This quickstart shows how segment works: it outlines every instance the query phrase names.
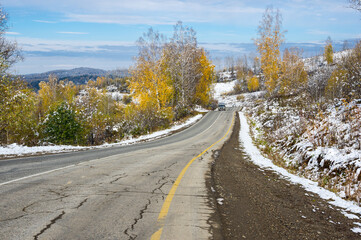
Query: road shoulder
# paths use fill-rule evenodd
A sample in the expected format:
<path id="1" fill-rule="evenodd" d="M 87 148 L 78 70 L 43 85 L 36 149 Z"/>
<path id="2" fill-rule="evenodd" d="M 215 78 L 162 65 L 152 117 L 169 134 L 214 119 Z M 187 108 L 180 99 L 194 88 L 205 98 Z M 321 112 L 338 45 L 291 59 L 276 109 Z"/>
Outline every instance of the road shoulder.
<path id="1" fill-rule="evenodd" d="M 238 138 L 240 125 L 238 115 L 233 132 L 229 140 L 225 143 L 220 151 L 213 154 L 216 159 L 212 167 L 211 175 L 207 180 L 209 203 L 216 208 L 216 213 L 211 216 L 214 239 L 359 239 L 359 235 L 352 232 L 353 221 L 347 218 L 324 200 L 300 187 L 282 179 L 273 171 L 261 169 L 249 161 L 243 151 L 239 146 Z"/>

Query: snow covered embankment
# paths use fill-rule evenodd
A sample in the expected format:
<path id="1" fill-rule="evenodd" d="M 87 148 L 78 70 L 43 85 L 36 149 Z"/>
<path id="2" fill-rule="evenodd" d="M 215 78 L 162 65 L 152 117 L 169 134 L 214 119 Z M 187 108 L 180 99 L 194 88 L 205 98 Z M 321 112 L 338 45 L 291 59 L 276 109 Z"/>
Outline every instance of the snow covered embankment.
<path id="1" fill-rule="evenodd" d="M 252 133 L 258 147 L 275 162 L 279 165 L 286 167 L 309 179 L 319 182 L 319 185 L 336 192 L 343 198 L 354 200 L 360 203 L 361 197 L 361 146 L 360 142 L 361 138 L 361 106 L 355 101 L 350 103 L 342 102 L 335 104 L 328 104 L 328 108 L 322 111 L 316 106 L 300 107 L 299 102 L 302 101 L 302 97 L 297 97 L 285 100 L 281 103 L 275 100 L 261 98 L 252 100 L 245 96 L 244 106 L 243 110 L 252 122 Z"/>
<path id="2" fill-rule="evenodd" d="M 173 132 L 183 128 L 188 127 L 196 122 L 203 117 L 202 113 L 190 118 L 183 123 L 176 124 L 170 128 L 145 135 L 135 138 L 130 138 L 116 143 L 108 144 L 108 143 L 98 146 L 91 147 L 75 146 L 62 145 L 46 146 L 38 146 L 30 147 L 14 144 L 6 146 L 0 146 L 0 158 L 15 157 L 20 156 L 33 155 L 53 153 L 58 153 L 76 151 L 88 149 L 101 148 L 134 144 L 140 142 L 152 140 L 160 138 L 169 135 Z"/>
<path id="3" fill-rule="evenodd" d="M 275 117 L 279 128 L 272 135 L 278 134 L 286 142 L 273 144 L 274 149 L 287 159 L 279 159 L 285 161 L 283 165 L 299 164 L 302 160 L 295 155 L 302 157 L 302 151 L 306 151 L 308 155 L 324 157 L 325 161 L 308 165 L 308 173 L 307 177 L 316 180 L 321 176 L 328 173 L 330 169 L 337 170 L 342 170 L 343 167 L 350 164 L 355 166 L 360 164 L 360 151 L 354 149 L 355 145 L 353 140 L 360 131 L 356 131 L 354 125 L 361 122 L 357 118 L 353 118 L 354 122 L 350 124 L 345 123 L 340 117 L 345 116 L 343 111 L 348 109 L 339 108 L 335 111 L 331 109 L 328 117 L 323 120 L 328 122 L 327 130 L 337 129 L 341 138 L 337 141 L 347 143 L 343 149 L 338 149 L 334 147 L 316 148 L 313 151 L 310 147 L 304 148 L 313 136 L 311 131 L 306 131 L 305 135 L 295 140 L 289 133 L 301 132 L 307 127 L 314 127 L 314 132 L 322 133 L 322 128 L 317 128 L 317 126 L 308 126 L 309 122 L 305 121 L 298 115 L 304 111 L 287 107 L 273 106 L 265 101 L 260 101 L 265 92 L 248 93 L 236 96 L 234 95 L 226 95 L 226 93 L 233 90 L 234 82 L 227 83 L 216 83 L 214 87 L 216 99 L 230 106 L 239 106 L 244 108 L 242 110 L 252 114 L 251 118 L 256 126 L 252 126 L 253 134 L 256 139 L 262 139 L 262 129 L 265 127 L 271 128 L 275 123 Z M 289 173 L 286 169 L 276 166 L 270 159 L 263 157 L 260 151 L 254 144 L 249 132 L 249 126 L 243 113 L 240 113 L 241 123 L 240 142 L 245 144 L 245 151 L 255 163 L 261 167 L 271 169 L 279 173 L 293 183 L 301 184 L 307 190 L 316 193 L 325 199 L 330 200 L 332 204 L 343 208 L 342 213 L 347 217 L 358 220 L 361 213 L 361 208 L 353 202 L 344 200 L 334 193 L 319 186 L 317 182 Z M 355 226 L 351 231 L 361 233 L 361 222 L 355 222 Z M 359 188 L 357 184 L 349 185 L 351 194 Z M 288 147 L 297 145 L 300 149 L 294 151 L 290 154 Z M 322 168 L 329 164 L 331 168 L 324 170 Z M 343 183 L 340 179 L 338 185 L 341 189 Z M 328 137 L 329 135 L 318 134 L 319 137 Z M 339 195 L 343 197 L 344 193 L 341 191 Z M 255 106 L 256 101 L 261 108 Z M 284 147 L 278 149 L 277 144 Z M 295 172 L 302 174 L 299 169 Z M 297 140 L 298 145 L 293 143 Z M 311 135 L 307 137 L 307 133 Z M 265 147 L 261 145 L 258 147 Z M 355 156 L 359 158 L 351 157 Z"/>
<path id="4" fill-rule="evenodd" d="M 250 160 L 262 168 L 270 169 L 276 172 L 289 181 L 296 184 L 300 184 L 306 190 L 315 193 L 324 199 L 329 201 L 332 205 L 343 208 L 342 213 L 347 217 L 355 220 L 355 227 L 350 230 L 357 233 L 361 233 L 361 223 L 360 219 L 361 213 L 361 208 L 354 203 L 349 201 L 344 200 L 336 195 L 336 194 L 318 186 L 318 183 L 295 175 L 288 172 L 286 169 L 276 166 L 271 160 L 264 157 L 259 150 L 253 143 L 249 130 L 250 129 L 246 118 L 242 112 L 239 112 L 239 115 L 241 123 L 241 127 L 239 136 L 241 145 L 243 146 L 245 151 L 249 156 Z"/>

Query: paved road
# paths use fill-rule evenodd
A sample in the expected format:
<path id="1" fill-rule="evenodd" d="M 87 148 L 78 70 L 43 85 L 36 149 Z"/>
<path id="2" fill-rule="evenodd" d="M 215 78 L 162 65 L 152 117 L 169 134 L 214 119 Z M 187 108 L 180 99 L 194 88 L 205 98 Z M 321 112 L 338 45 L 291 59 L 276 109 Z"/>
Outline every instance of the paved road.
<path id="1" fill-rule="evenodd" d="M 0 239 L 151 239 L 206 239 L 212 236 L 208 221 L 213 209 L 207 204 L 207 191 L 205 185 L 205 176 L 210 168 L 212 151 L 221 147 L 232 124 L 234 116 L 232 111 L 210 112 L 199 122 L 187 130 L 166 138 L 136 145 L 45 156 L 6 160 L 0 160 Z"/>

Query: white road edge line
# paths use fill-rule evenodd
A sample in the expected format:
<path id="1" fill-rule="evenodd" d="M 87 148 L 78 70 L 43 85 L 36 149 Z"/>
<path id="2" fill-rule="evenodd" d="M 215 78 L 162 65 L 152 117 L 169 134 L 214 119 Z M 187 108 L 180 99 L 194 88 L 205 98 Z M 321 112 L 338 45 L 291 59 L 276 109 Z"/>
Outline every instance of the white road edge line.
<path id="1" fill-rule="evenodd" d="M 7 182 L 0 183 L 0 187 L 1 186 L 15 182 L 16 182 L 30 178 L 39 176 L 50 173 L 62 170 L 69 168 L 74 167 L 85 164 L 88 164 L 94 161 L 96 161 L 100 159 L 98 158 L 96 159 L 90 160 L 81 162 L 74 164 L 59 168 L 53 169 L 48 171 L 42 172 L 35 174 L 31 175 L 16 179 L 11 180 Z"/>
<path id="2" fill-rule="evenodd" d="M 0 183 L 0 187 L 1 186 L 12 183 L 16 182 L 30 178 L 39 176 L 50 173 L 61 170 L 76 166 L 76 164 L 72 164 L 74 165 L 71 165 L 55 169 L 39 173 L 31 175 L 16 179 L 6 182 Z"/>

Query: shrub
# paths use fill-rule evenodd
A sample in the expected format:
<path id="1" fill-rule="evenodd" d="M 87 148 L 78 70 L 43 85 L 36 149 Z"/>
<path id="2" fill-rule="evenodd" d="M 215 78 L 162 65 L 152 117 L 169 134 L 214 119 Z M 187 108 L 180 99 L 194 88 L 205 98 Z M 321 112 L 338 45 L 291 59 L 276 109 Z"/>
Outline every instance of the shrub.
<path id="1" fill-rule="evenodd" d="M 346 84 L 347 86 L 347 71 L 342 69 L 336 69 L 332 74 L 329 80 L 328 79 L 327 85 L 325 89 L 325 94 L 328 98 L 332 100 L 335 98 L 340 98 L 344 97 L 345 87 Z"/>
<path id="2" fill-rule="evenodd" d="M 63 103 L 49 113 L 46 118 L 43 124 L 44 126 L 44 132 L 45 140 L 57 144 L 78 144 L 82 142 L 81 131 L 82 133 L 82 128 L 80 123 L 77 118 L 75 111 L 69 108 L 67 104 Z"/>

